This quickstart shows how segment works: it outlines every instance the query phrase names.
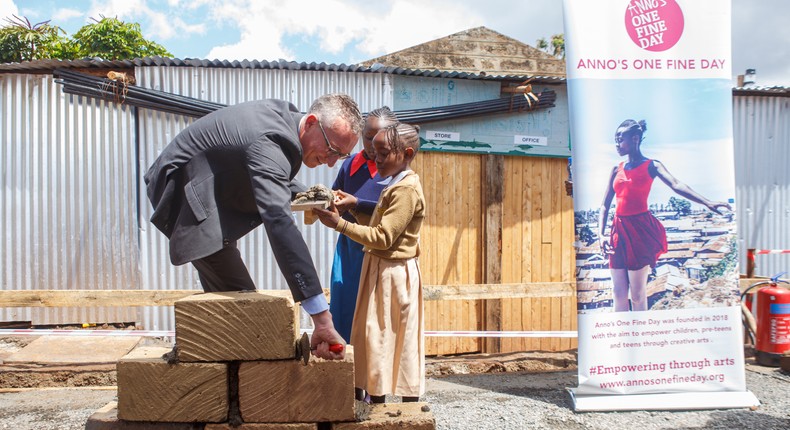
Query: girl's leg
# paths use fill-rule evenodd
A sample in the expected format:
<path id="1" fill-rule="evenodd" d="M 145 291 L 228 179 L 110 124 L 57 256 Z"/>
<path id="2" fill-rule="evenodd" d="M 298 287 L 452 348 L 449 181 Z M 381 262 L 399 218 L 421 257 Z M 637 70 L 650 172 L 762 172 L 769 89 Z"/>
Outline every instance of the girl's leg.
<path id="1" fill-rule="evenodd" d="M 377 396 L 371 395 L 370 398 L 372 404 L 381 404 L 385 403 L 385 395 Z"/>
<path id="2" fill-rule="evenodd" d="M 411 397 L 413 396 L 404 396 L 402 397 L 402 401 L 403 403 L 414 402 L 419 402 L 419 396 Z"/>
<path id="3" fill-rule="evenodd" d="M 637 270 L 628 270 L 628 280 L 630 287 L 632 306 L 632 311 L 643 311 L 647 310 L 646 285 L 648 277 L 651 272 L 651 267 L 647 265 Z"/>
<path id="4" fill-rule="evenodd" d="M 629 281 L 628 271 L 625 269 L 611 269 L 611 272 L 613 284 L 613 292 L 614 308 L 615 312 L 622 312 L 629 311 L 629 303 L 628 299 Z"/>
<path id="5" fill-rule="evenodd" d="M 355 387 L 354 389 L 355 395 L 355 399 L 359 401 L 364 401 L 365 397 L 365 393 L 363 389 Z"/>

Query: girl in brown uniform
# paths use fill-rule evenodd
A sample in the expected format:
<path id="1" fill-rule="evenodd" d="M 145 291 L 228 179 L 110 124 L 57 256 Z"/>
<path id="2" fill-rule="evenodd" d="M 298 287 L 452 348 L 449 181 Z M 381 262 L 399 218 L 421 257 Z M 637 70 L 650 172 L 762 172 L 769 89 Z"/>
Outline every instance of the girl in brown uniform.
<path id="1" fill-rule="evenodd" d="M 351 343 L 354 347 L 355 374 L 357 386 L 370 394 L 372 403 L 383 403 L 387 394 L 399 395 L 405 402 L 418 400 L 425 390 L 424 328 L 422 284 L 418 259 L 420 253 L 419 233 L 425 214 L 425 201 L 418 175 L 409 167 L 419 148 L 419 127 L 401 123 L 381 130 L 373 140 L 376 155 L 375 162 L 380 175 L 387 183 L 371 216 L 352 212 L 359 223 L 355 224 L 339 217 L 336 209 L 314 211 L 322 223 L 364 245 L 364 255 L 359 289 L 351 333 Z M 338 191 L 336 205 L 342 207 L 355 207 L 354 196 Z"/>

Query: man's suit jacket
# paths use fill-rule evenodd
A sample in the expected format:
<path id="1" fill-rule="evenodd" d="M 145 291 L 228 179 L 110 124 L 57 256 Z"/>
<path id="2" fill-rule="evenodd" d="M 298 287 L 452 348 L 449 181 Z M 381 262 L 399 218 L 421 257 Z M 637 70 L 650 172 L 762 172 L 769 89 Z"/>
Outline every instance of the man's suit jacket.
<path id="1" fill-rule="evenodd" d="M 294 179 L 302 163 L 302 150 L 298 135 L 299 122 L 303 116 L 293 104 L 278 100 L 263 100 L 238 104 L 217 110 L 199 119 L 178 134 L 164 149 L 145 175 L 148 196 L 154 208 L 151 222 L 170 239 L 170 256 L 172 264 L 179 265 L 211 255 L 263 223 L 276 260 L 292 291 L 295 300 L 299 301 L 322 292 L 314 265 L 304 240 L 294 221 L 290 208 L 292 193 L 306 189 Z"/>

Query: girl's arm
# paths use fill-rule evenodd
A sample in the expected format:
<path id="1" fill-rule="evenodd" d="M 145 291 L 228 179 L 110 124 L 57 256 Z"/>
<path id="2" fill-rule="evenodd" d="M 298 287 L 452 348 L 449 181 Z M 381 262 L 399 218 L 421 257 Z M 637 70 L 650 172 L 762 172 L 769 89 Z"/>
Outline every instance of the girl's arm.
<path id="1" fill-rule="evenodd" d="M 397 238 L 404 232 L 411 221 L 420 202 L 419 196 L 416 190 L 410 187 L 405 186 L 394 188 L 391 192 L 381 195 L 382 203 L 377 210 L 384 210 L 380 220 L 377 225 L 370 226 L 351 223 L 341 219 L 336 227 L 336 231 L 347 236 L 351 239 L 372 249 L 385 250 L 391 248 Z"/>
<path id="2" fill-rule="evenodd" d="M 599 218 L 598 222 L 599 230 L 598 235 L 599 243 L 602 253 L 607 254 L 613 253 L 609 236 L 605 235 L 610 207 L 615 194 L 613 186 L 615 176 L 616 176 L 618 167 L 616 165 L 610 174 L 608 185 L 599 213 Z"/>
<path id="3" fill-rule="evenodd" d="M 354 209 L 358 205 L 358 200 L 355 196 L 340 189 L 337 189 L 333 192 L 335 197 L 334 206 L 337 207 L 339 213 L 345 213 L 346 211 Z"/>
<path id="4" fill-rule="evenodd" d="M 656 176 L 658 177 L 677 194 L 697 203 L 705 206 L 710 210 L 718 214 L 721 214 L 720 209 L 725 208 L 732 210 L 731 206 L 725 202 L 717 202 L 709 200 L 698 193 L 685 184 L 676 179 L 673 175 L 669 173 L 665 166 L 660 162 L 656 160 L 653 160 L 653 164 L 656 172 Z"/>

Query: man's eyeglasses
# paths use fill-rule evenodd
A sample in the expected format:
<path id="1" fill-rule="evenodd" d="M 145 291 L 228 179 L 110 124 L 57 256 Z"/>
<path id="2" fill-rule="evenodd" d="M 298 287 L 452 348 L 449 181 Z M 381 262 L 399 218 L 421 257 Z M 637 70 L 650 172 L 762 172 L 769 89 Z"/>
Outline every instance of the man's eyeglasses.
<path id="1" fill-rule="evenodd" d="M 343 153 L 334 147 L 332 145 L 329 140 L 327 135 L 319 119 L 318 124 L 321 131 L 325 140 L 328 150 L 329 155 L 334 155 L 338 157 L 338 159 L 345 159 L 350 157 L 350 154 L 346 153 Z"/>

